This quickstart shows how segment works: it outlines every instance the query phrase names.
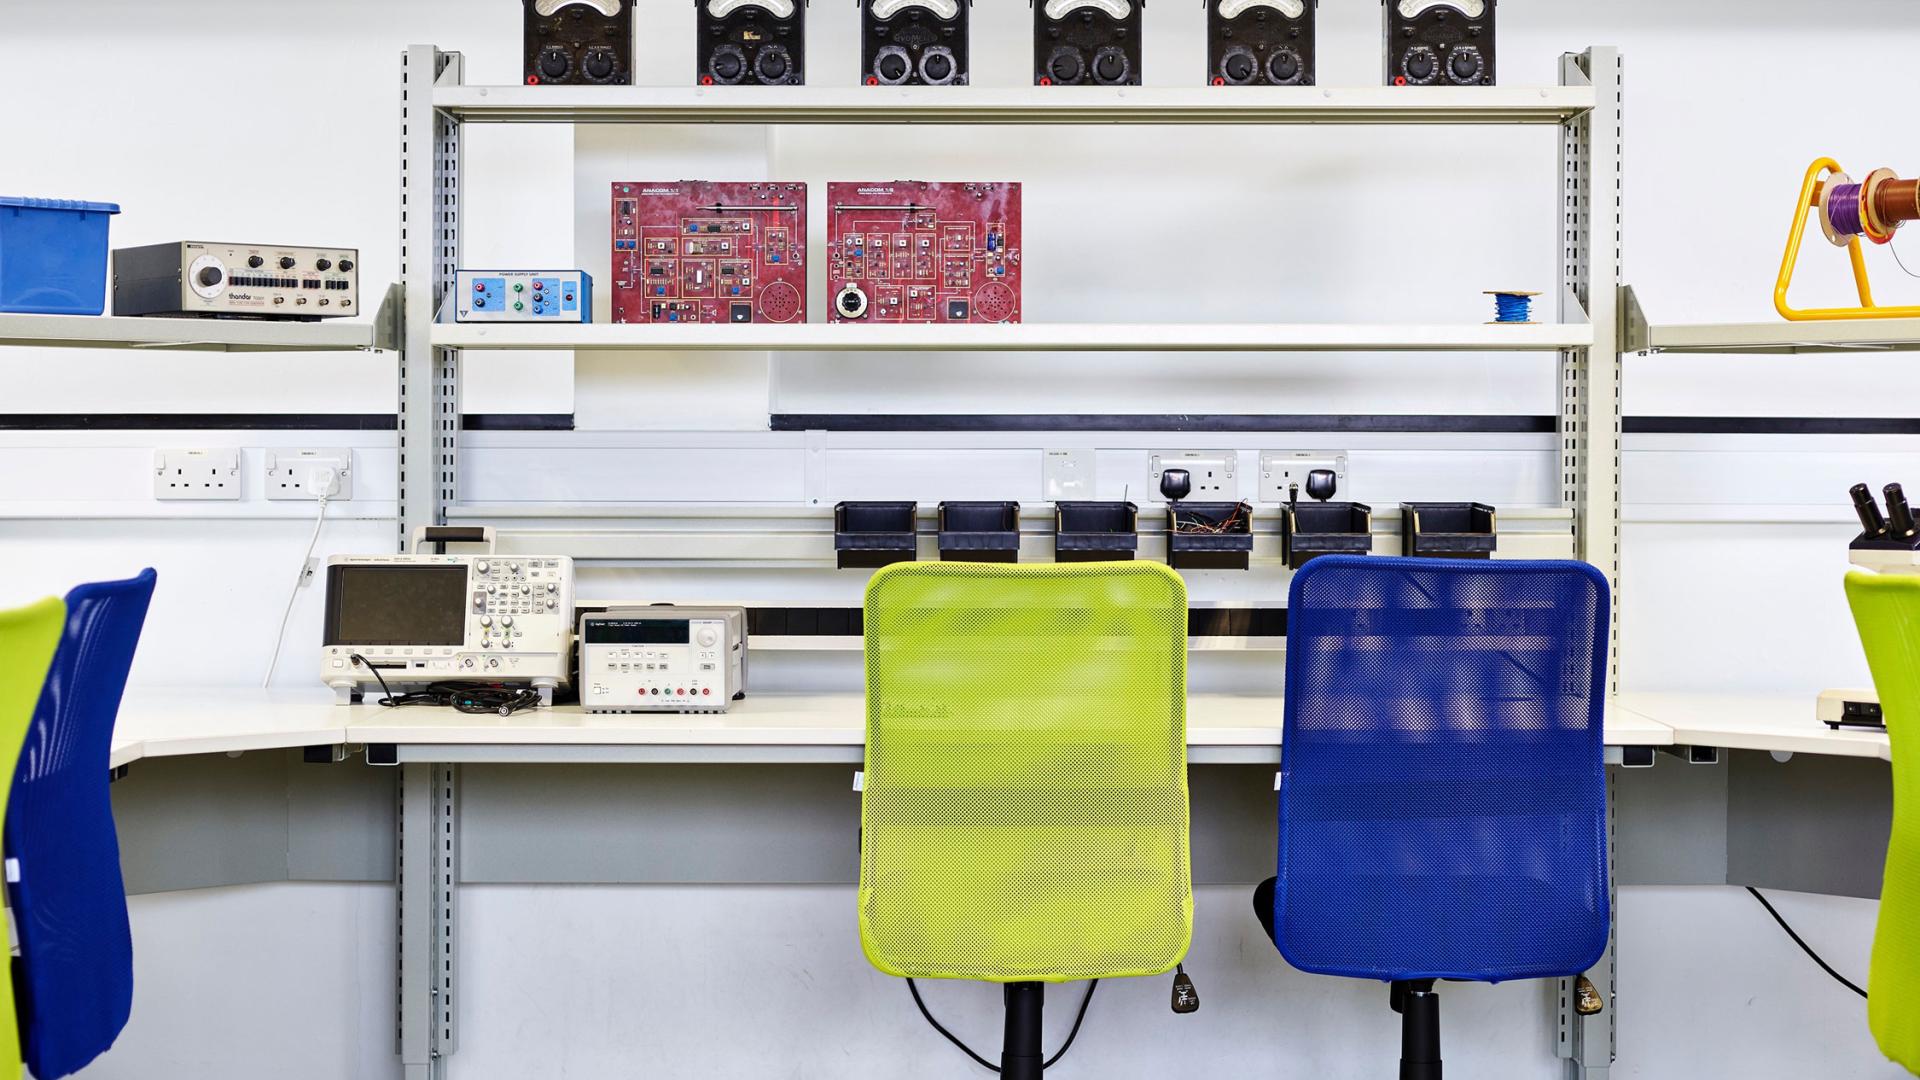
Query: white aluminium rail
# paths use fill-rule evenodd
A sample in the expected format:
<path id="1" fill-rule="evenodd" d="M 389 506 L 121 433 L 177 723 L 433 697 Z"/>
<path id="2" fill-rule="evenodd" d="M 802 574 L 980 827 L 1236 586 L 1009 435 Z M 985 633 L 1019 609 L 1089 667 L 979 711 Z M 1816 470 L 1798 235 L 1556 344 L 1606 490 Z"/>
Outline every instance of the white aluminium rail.
<path id="1" fill-rule="evenodd" d="M 1592 86 L 1494 87 L 1201 87 L 1197 88 L 1111 87 L 992 88 L 972 87 L 620 87 L 438 85 L 432 93 L 434 109 L 459 121 L 474 123 L 986 124 L 1561 124 L 1596 107 Z"/>
<path id="2" fill-rule="evenodd" d="M 1545 352 L 1592 347 L 1595 333 L 1589 324 L 1488 325 L 1478 324 L 1100 324 L 900 325 L 811 323 L 803 324 L 601 324 L 554 326 L 511 324 L 436 324 L 431 331 L 433 347 L 469 350 L 580 350 L 810 352 L 1127 352 L 1406 351 Z"/>

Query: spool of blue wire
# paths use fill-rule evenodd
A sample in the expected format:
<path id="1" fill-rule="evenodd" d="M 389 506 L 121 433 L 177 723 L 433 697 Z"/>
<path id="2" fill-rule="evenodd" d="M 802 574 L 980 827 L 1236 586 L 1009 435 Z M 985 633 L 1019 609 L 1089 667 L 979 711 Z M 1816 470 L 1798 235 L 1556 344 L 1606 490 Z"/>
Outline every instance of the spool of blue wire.
<path id="1" fill-rule="evenodd" d="M 1532 311 L 1533 298 L 1539 293 L 1520 291 L 1488 291 L 1495 298 L 1496 310 L 1495 323 L 1508 324 L 1529 324 L 1533 322 Z"/>

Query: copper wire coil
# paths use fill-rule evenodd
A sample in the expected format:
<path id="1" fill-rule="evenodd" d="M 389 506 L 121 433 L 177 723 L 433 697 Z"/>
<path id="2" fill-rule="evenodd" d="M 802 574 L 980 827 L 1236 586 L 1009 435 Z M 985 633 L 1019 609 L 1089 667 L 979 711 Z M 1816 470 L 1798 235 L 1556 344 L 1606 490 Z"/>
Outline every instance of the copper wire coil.
<path id="1" fill-rule="evenodd" d="M 1871 204 L 1874 217 L 1878 223 L 1889 230 L 1909 221 L 1920 220 L 1920 179 L 1889 179 L 1873 187 Z"/>

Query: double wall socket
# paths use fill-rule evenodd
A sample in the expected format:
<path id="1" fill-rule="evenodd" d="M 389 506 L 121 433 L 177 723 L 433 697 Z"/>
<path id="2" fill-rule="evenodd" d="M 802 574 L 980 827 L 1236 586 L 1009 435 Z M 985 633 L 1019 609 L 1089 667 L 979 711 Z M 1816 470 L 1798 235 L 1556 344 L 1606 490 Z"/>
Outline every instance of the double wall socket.
<path id="1" fill-rule="evenodd" d="M 242 497 L 239 449 L 163 449 L 155 451 L 153 473 L 154 497 L 159 500 L 238 500 Z"/>
<path id="2" fill-rule="evenodd" d="M 1150 454 L 1147 499 L 1159 499 L 1162 473 L 1167 469 L 1184 469 L 1190 473 L 1192 486 L 1188 499 L 1192 501 L 1239 501 L 1237 475 L 1238 453 L 1231 450 L 1197 451 L 1155 451 Z"/>
<path id="3" fill-rule="evenodd" d="M 346 448 L 322 449 L 272 450 L 267 452 L 264 488 L 268 500 L 315 500 L 324 494 L 332 501 L 346 500 L 352 497 L 351 449 Z M 331 490 L 322 490 L 321 473 L 327 469 L 333 470 L 334 480 Z"/>
<path id="4" fill-rule="evenodd" d="M 1288 501 L 1291 488 L 1297 485 L 1302 499 L 1306 498 L 1305 491 L 1308 473 L 1315 470 L 1332 470 L 1343 488 L 1347 477 L 1348 455 L 1343 451 L 1266 451 L 1261 453 L 1259 495 L 1260 502 L 1283 503 Z"/>
<path id="5" fill-rule="evenodd" d="M 1043 454 L 1043 497 L 1048 502 L 1071 501 L 1089 501 L 1095 498 L 1095 470 L 1096 452 L 1091 450 L 1045 450 Z"/>

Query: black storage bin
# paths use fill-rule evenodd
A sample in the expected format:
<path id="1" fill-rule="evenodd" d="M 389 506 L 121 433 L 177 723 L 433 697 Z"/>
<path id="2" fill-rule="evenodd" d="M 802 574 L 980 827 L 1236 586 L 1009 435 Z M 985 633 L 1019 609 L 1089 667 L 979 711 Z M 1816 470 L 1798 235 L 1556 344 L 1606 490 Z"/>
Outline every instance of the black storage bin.
<path id="1" fill-rule="evenodd" d="M 1252 506 L 1247 503 L 1203 503 L 1181 502 L 1168 505 L 1169 527 L 1169 565 L 1177 569 L 1245 569 L 1249 568 L 1252 545 Z M 1196 524 L 1214 526 L 1229 523 L 1229 527 L 1222 531 L 1193 532 L 1182 528 Z"/>
<path id="2" fill-rule="evenodd" d="M 1408 556 L 1442 558 L 1489 559 L 1497 548 L 1497 515 L 1494 507 L 1477 503 L 1403 503 L 1401 507 L 1402 553 Z"/>
<path id="3" fill-rule="evenodd" d="M 1286 508 L 1283 535 L 1283 556 L 1291 569 L 1298 570 L 1313 558 L 1324 555 L 1364 555 L 1372 553 L 1371 506 L 1350 502 L 1310 502 L 1290 505 Z"/>
<path id="4" fill-rule="evenodd" d="M 938 547 L 942 560 L 1005 563 L 1017 562 L 1019 550 L 1019 519 L 1020 505 L 1016 502 L 942 502 L 938 509 Z"/>
<path id="5" fill-rule="evenodd" d="M 917 504 L 910 502 L 842 502 L 835 506 L 835 546 L 839 568 L 874 568 L 917 559 Z"/>
<path id="6" fill-rule="evenodd" d="M 1138 544 L 1138 507 L 1130 502 L 1067 502 L 1056 503 L 1056 562 L 1130 561 L 1134 559 Z"/>

